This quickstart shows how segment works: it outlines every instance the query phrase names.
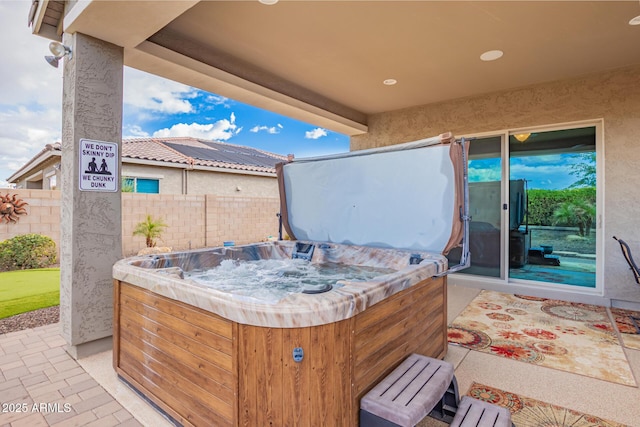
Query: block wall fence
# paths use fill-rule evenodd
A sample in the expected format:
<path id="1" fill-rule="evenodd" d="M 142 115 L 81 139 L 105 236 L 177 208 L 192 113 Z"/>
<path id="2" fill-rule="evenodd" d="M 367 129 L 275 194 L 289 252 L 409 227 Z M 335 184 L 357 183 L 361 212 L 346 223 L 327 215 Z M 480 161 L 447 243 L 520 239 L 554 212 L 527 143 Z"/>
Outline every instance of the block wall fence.
<path id="1" fill-rule="evenodd" d="M 168 246 L 175 250 L 222 246 L 224 241 L 233 241 L 238 245 L 258 242 L 267 240 L 269 236 L 278 237 L 278 225 L 279 199 L 271 197 L 246 197 L 203 195 L 186 195 L 122 193 L 122 249 L 124 258 L 135 254 L 145 246 L 144 236 L 132 236 L 136 224 L 144 220 L 149 213 L 154 219 L 162 219 L 168 226 L 158 241 L 157 246 Z M 20 215 L 17 223 L 7 223 L 3 221 L 0 225 L 0 241 L 22 234 L 35 233 L 51 237 L 57 245 L 59 255 L 60 229 L 60 214 L 61 192 L 54 190 L 0 189 L 2 195 L 9 194 L 27 202 L 27 215 Z"/>

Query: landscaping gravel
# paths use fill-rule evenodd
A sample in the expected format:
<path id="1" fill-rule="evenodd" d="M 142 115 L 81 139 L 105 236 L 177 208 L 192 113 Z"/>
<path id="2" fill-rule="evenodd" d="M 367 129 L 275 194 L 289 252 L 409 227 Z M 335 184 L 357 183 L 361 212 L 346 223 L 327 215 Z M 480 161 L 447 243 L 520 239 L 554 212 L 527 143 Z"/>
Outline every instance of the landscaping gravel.
<path id="1" fill-rule="evenodd" d="M 51 307 L 45 308 L 8 317 L 0 320 L 0 334 L 4 334 L 8 333 L 37 327 L 59 322 L 59 306 L 55 306 Z"/>

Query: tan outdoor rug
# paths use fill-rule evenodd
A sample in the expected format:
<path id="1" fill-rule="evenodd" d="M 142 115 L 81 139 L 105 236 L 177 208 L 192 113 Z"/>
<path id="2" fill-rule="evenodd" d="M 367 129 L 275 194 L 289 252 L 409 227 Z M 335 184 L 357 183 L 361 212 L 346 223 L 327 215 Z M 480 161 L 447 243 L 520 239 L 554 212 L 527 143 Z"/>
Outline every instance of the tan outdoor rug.
<path id="1" fill-rule="evenodd" d="M 467 395 L 477 399 L 486 401 L 507 408 L 511 411 L 513 424 L 517 427 L 626 427 L 626 425 L 617 423 L 597 417 L 540 401 L 477 383 L 473 383 Z"/>
<path id="2" fill-rule="evenodd" d="M 611 312 L 623 342 L 623 345 L 628 348 L 640 350 L 640 333 L 638 330 L 637 326 L 640 326 L 640 312 L 616 308 L 610 308 Z"/>
<path id="3" fill-rule="evenodd" d="M 625 385 L 636 386 L 632 372 L 607 313 L 604 307 L 540 298 L 522 296 L 483 290 L 448 327 L 448 342 L 471 349 L 504 357 Z"/>

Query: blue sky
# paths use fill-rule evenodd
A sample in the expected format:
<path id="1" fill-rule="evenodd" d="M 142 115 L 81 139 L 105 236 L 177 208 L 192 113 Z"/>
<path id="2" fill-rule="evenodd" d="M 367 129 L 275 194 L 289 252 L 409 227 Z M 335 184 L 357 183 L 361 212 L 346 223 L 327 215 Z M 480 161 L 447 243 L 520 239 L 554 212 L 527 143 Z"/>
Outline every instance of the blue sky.
<path id="1" fill-rule="evenodd" d="M 161 136 L 191 136 L 258 148 L 280 154 L 294 154 L 297 158 L 349 151 L 349 140 L 347 136 L 279 115 L 133 69 L 124 68 L 123 137 Z M 31 30 L 26 24 L 31 0 L 1 0 L 0 5 L 0 34 L 4 40 L 11 40 L 11 47 L 3 55 L 3 66 L 0 71 L 0 188 L 7 186 L 6 179 L 50 143 L 61 141 L 62 67 L 55 69 L 45 62 L 44 56 L 49 54 L 49 40 L 31 34 Z"/>
<path id="2" fill-rule="evenodd" d="M 577 181 L 578 177 L 570 174 L 573 165 L 583 161 L 578 154 L 555 154 L 549 155 L 514 157 L 510 158 L 510 179 L 514 180 L 521 179 L 527 180 L 528 189 L 546 189 L 551 190 L 568 188 L 572 184 Z M 471 160 L 469 164 L 469 182 L 496 181 L 501 179 L 500 165 L 502 161 L 498 158 Z"/>
<path id="3" fill-rule="evenodd" d="M 125 68 L 123 137 L 152 136 L 164 137 L 169 136 L 192 136 L 254 147 L 280 154 L 293 154 L 297 157 L 303 157 L 349 151 L 349 140 L 348 136 L 235 101 L 224 97 L 154 76 L 134 69 Z"/>

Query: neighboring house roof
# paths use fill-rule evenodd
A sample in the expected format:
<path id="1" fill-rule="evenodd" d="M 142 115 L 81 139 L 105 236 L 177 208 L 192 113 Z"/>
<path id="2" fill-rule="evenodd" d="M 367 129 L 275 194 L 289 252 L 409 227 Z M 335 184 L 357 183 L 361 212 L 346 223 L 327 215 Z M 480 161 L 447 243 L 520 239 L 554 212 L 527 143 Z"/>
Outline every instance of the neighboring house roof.
<path id="1" fill-rule="evenodd" d="M 280 162 L 287 161 L 287 157 L 252 148 L 220 142 L 199 139 L 188 137 L 177 137 L 173 138 L 139 138 L 123 140 L 122 157 L 164 161 L 211 167 L 271 173 L 275 173 L 275 165 Z"/>
<path id="2" fill-rule="evenodd" d="M 60 143 L 55 143 L 53 144 L 47 144 L 42 150 L 26 163 L 12 175 L 8 179 L 8 183 L 14 183 L 25 176 L 29 176 L 38 171 L 40 166 L 51 158 L 56 156 L 60 158 L 61 154 Z"/>
<path id="3" fill-rule="evenodd" d="M 182 165 L 188 169 L 227 169 L 231 172 L 240 173 L 244 172 L 266 174 L 275 174 L 275 164 L 287 160 L 288 157 L 252 148 L 221 142 L 211 141 L 189 137 L 168 137 L 166 138 L 142 138 L 122 139 L 122 163 L 138 163 L 136 160 L 164 163 L 168 166 Z M 40 164 L 54 156 L 61 156 L 61 143 L 49 144 L 8 179 L 9 182 L 15 182 L 27 174 L 32 173 Z"/>

